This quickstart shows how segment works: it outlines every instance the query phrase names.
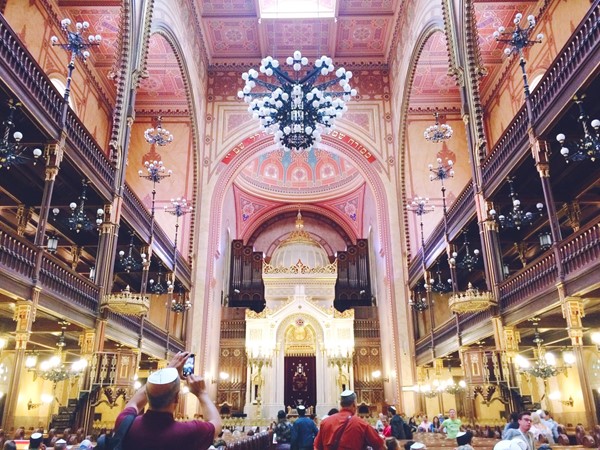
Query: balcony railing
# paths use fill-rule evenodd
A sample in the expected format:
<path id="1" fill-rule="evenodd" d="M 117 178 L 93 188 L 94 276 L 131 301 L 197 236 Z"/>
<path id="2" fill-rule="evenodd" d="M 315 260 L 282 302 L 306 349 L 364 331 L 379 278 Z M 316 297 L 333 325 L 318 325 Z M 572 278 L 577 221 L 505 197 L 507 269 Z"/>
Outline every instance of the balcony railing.
<path id="1" fill-rule="evenodd" d="M 566 278 L 570 278 L 584 268 L 588 268 L 593 264 L 600 265 L 600 223 L 596 219 L 596 223 L 592 223 L 580 230 L 575 234 L 562 242 L 560 245 L 560 252 Z"/>
<path id="2" fill-rule="evenodd" d="M 146 320 L 144 323 L 144 333 L 143 331 L 144 338 L 149 340 L 156 344 L 160 347 L 166 350 L 167 342 L 167 334 L 166 330 Z"/>
<path id="3" fill-rule="evenodd" d="M 41 268 L 39 276 L 39 280 L 44 289 L 53 293 L 58 298 L 67 303 L 78 305 L 90 312 L 94 312 L 97 310 L 99 293 L 99 287 L 87 278 L 75 272 L 55 257 L 47 253 L 43 255 Z"/>
<path id="4" fill-rule="evenodd" d="M 555 285 L 558 273 L 554 253 L 550 251 L 548 251 L 535 261 L 500 284 L 499 288 L 500 296 L 499 305 L 502 312 L 530 298 L 543 290 Z"/>
<path id="5" fill-rule="evenodd" d="M 38 250 L 31 244 L 24 239 L 14 235 L 14 233 L 4 226 L 0 226 L 0 265 L 2 272 L 16 276 L 27 284 L 31 283 L 34 274 L 36 254 Z"/>

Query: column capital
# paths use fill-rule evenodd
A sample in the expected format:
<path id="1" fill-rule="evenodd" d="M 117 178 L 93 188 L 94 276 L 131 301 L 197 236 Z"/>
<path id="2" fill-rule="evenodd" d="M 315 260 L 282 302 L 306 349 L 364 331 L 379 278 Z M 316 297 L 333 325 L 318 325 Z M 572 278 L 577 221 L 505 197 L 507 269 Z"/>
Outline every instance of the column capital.
<path id="1" fill-rule="evenodd" d="M 570 296 L 565 298 L 562 303 L 562 310 L 563 318 L 566 319 L 568 328 L 582 328 L 582 324 L 581 320 L 585 315 L 583 300 L 581 297 L 575 296 Z"/>
<path id="2" fill-rule="evenodd" d="M 81 355 L 90 355 L 94 353 L 94 347 L 96 332 L 92 329 L 84 329 L 82 333 L 80 334 L 79 339 L 79 345 L 81 349 Z"/>
<path id="3" fill-rule="evenodd" d="M 35 310 L 32 302 L 24 300 L 20 300 L 16 302 L 15 310 L 13 316 L 13 321 L 17 322 L 16 327 L 16 332 L 25 332 L 29 333 L 31 330 L 31 324 L 35 319 Z"/>

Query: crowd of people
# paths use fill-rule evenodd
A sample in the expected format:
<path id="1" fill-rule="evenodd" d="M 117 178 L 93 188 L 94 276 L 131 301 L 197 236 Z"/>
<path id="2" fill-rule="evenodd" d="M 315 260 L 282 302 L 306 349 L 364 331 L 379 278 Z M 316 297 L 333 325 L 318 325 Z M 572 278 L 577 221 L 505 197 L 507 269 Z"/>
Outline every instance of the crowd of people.
<path id="1" fill-rule="evenodd" d="M 29 439 L 29 449 L 82 450 L 119 448 L 123 450 L 143 449 L 148 450 L 182 449 L 186 448 L 202 450 L 228 445 L 225 434 L 231 430 L 222 430 L 222 422 L 219 413 L 207 394 L 204 379 L 192 374 L 184 378 L 191 393 L 198 398 L 205 420 L 176 421 L 174 415 L 178 403 L 181 383 L 181 369 L 189 354 L 182 351 L 176 355 L 167 368 L 156 371 L 149 376 L 147 383 L 134 394 L 116 420 L 114 432 L 104 430 L 96 439 L 96 446 L 92 447 L 91 436 L 85 436 L 82 428 L 73 433 L 67 428 L 60 435 L 54 430 L 50 430 L 45 437 L 40 430 L 33 430 Z M 443 433 L 447 439 L 457 440 L 455 450 L 473 450 L 471 443 L 473 435 L 469 430 L 465 431 L 455 409 L 449 409 L 447 418 L 440 414 L 430 419 L 424 414 L 408 417 L 398 414 L 394 406 L 390 406 L 387 414 L 380 414 L 374 427 L 357 415 L 357 395 L 352 391 L 346 390 L 340 396 L 340 409 L 333 408 L 321 420 L 318 427 L 316 417 L 309 417 L 305 406 L 297 406 L 297 419 L 291 424 L 285 410 L 279 411 L 276 423 L 273 428 L 273 442 L 278 450 L 361 450 L 368 448 L 375 450 L 400 450 L 402 444 L 403 450 L 426 450 L 425 443 L 413 440 L 413 433 Z M 558 436 L 558 425 L 545 410 L 544 411 L 513 413 L 503 431 L 501 440 L 493 450 L 536 450 L 536 443 L 554 443 Z M 25 429 L 19 428 L 15 432 L 12 440 L 7 440 L 5 433 L 0 429 L 0 448 L 4 450 L 16 450 L 16 441 L 25 441 Z"/>

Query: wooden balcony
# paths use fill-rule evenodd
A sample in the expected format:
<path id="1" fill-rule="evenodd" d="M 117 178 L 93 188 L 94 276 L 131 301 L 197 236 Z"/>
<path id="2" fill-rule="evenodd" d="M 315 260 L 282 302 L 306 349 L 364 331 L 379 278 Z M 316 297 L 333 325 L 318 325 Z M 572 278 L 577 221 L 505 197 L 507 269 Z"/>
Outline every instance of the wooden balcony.
<path id="1" fill-rule="evenodd" d="M 21 102 L 43 131 L 49 141 L 58 141 L 61 133 L 61 117 L 64 100 L 43 70 L 24 46 L 0 13 L 0 79 L 8 83 L 8 87 Z M 69 108 L 66 119 L 66 143 L 65 158 L 90 180 L 95 190 L 108 202 L 113 197 L 116 170 L 102 149 L 73 111 Z M 123 194 L 123 220 L 133 227 L 145 241 L 149 241 L 151 222 L 150 213 L 127 184 Z M 155 225 L 156 252 L 168 267 L 173 267 L 173 245 L 167 233 Z M 178 273 L 184 286 L 189 289 L 191 285 L 191 267 L 186 258 L 177 252 Z"/>

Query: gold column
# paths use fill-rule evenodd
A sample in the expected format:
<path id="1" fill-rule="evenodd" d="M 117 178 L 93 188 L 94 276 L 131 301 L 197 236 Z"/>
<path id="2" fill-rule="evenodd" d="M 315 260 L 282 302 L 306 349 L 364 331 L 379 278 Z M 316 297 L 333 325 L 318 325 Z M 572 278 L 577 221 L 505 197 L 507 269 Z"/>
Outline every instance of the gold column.
<path id="1" fill-rule="evenodd" d="M 17 300 L 13 319 L 16 323 L 15 336 L 15 363 L 7 394 L 3 418 L 3 429 L 9 430 L 15 426 L 14 419 L 21 383 L 26 349 L 31 333 L 32 324 L 35 319 L 35 306 L 33 302 L 22 300 Z"/>
<path id="2" fill-rule="evenodd" d="M 596 424 L 597 426 L 596 409 L 592 389 L 589 378 L 589 374 L 586 369 L 583 351 L 583 328 L 581 320 L 585 315 L 583 301 L 581 297 L 565 297 L 562 302 L 562 313 L 567 322 L 567 329 L 571 342 L 576 360 L 577 369 L 583 398 L 585 414 L 587 422 L 586 429 L 593 429 Z M 559 292 L 562 292 L 562 286 L 559 286 Z"/>

